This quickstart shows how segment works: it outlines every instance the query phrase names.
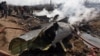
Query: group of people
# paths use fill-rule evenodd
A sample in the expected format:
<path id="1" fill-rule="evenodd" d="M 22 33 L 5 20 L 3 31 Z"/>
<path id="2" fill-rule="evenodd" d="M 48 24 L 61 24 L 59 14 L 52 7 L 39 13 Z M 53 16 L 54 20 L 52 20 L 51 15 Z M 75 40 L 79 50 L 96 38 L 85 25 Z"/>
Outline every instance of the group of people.
<path id="1" fill-rule="evenodd" d="M 43 10 L 44 7 L 49 11 L 53 10 L 53 6 L 47 5 L 42 5 L 30 6 L 26 6 L 22 5 L 24 6 L 14 5 L 8 5 L 6 1 L 2 1 L 0 4 L 0 17 L 2 18 L 3 17 L 7 18 L 7 16 L 17 15 L 18 16 L 22 16 L 29 15 L 33 15 L 33 11 L 38 10 Z"/>
<path id="2" fill-rule="evenodd" d="M 7 5 L 6 1 L 4 1 L 0 3 L 0 11 L 1 17 L 0 15 L 1 19 L 3 17 L 7 18 L 5 17 L 10 16 L 14 14 L 15 15 L 24 15 L 25 13 L 29 15 L 32 14 L 33 10 L 31 6 L 17 6 L 11 5 Z"/>

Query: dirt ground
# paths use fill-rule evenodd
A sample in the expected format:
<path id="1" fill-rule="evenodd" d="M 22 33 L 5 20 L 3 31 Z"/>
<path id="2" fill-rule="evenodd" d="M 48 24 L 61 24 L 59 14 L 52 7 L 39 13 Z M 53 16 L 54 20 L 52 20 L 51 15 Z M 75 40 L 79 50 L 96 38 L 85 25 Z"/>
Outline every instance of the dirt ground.
<path id="1" fill-rule="evenodd" d="M 17 37 L 20 36 L 20 35 L 25 33 L 25 31 L 17 29 L 13 29 L 8 28 L 4 29 L 4 31 L 0 33 L 0 50 L 7 51 L 5 52 L 9 53 L 8 48 L 9 43 L 12 39 Z M 21 26 L 16 23 L 11 22 L 8 20 L 12 20 L 16 19 L 14 20 L 18 19 L 13 17 L 8 17 L 7 19 L 3 18 L 0 19 L 0 23 L 1 27 L 0 25 L 0 31 L 3 27 L 7 27 L 18 28 L 23 28 Z"/>
<path id="2" fill-rule="evenodd" d="M 11 22 L 14 21 L 18 21 L 18 18 L 14 17 L 9 17 L 9 15 L 6 19 L 4 18 L 0 18 L 0 29 L 1 33 L 0 31 L 0 51 L 3 51 L 10 54 L 10 56 L 14 56 L 12 55 L 11 55 L 8 49 L 9 42 L 14 38 L 15 38 L 21 35 L 22 34 L 26 33 L 27 32 L 23 30 L 15 29 L 5 28 L 4 31 L 1 31 L 2 28 L 3 29 L 5 27 L 19 28 L 24 29 L 22 26 L 17 23 Z M 80 54 L 82 54 L 81 52 L 85 51 L 85 50 L 90 51 L 82 41 L 80 38 L 76 39 L 77 38 L 74 38 L 69 41 L 72 42 L 73 42 L 75 47 L 73 50 L 73 53 L 75 53 L 80 52 Z M 94 29 L 96 29 L 94 30 L 100 32 L 100 21 L 96 21 L 96 23 L 94 22 L 90 23 L 91 27 Z M 69 53 L 72 51 L 70 51 L 65 55 L 73 56 L 71 55 L 72 53 Z M 100 54 L 100 52 L 97 52 L 98 55 L 96 56 L 99 56 Z M 95 25 L 95 26 L 94 27 L 94 25 Z M 100 34 L 100 33 L 99 32 L 99 34 Z M 84 56 L 85 55 L 83 55 L 83 56 Z"/>

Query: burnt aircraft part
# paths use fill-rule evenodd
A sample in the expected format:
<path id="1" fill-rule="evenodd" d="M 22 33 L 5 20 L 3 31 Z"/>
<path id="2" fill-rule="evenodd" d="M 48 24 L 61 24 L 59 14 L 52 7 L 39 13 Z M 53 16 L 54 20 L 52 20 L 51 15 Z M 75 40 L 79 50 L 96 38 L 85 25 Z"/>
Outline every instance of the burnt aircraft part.
<path id="1" fill-rule="evenodd" d="M 54 44 L 63 40 L 63 39 L 67 37 L 71 34 L 72 34 L 73 29 L 72 28 L 70 25 L 62 22 L 58 22 L 58 26 L 59 25 L 57 32 L 56 30 L 56 35 L 54 40 L 52 42 L 53 45 L 56 45 Z"/>
<path id="2" fill-rule="evenodd" d="M 36 50 L 26 50 L 19 54 L 19 56 L 37 56 L 43 53 L 42 50 L 38 49 L 34 49 Z"/>
<path id="3" fill-rule="evenodd" d="M 46 30 L 45 32 L 45 36 L 48 36 L 49 38 L 48 40 L 50 40 L 50 41 L 53 40 L 53 39 L 56 35 L 55 35 L 55 31 L 57 31 L 58 30 L 58 28 L 59 27 L 57 23 L 54 23 L 53 26 Z M 51 36 L 51 37 L 50 36 Z M 53 37 L 53 38 L 52 37 Z"/>
<path id="4" fill-rule="evenodd" d="M 49 49 L 46 50 L 43 50 L 39 48 L 40 46 L 43 46 L 44 44 L 47 44 L 47 42 L 51 43 L 51 41 L 54 39 L 53 36 L 55 33 L 53 34 L 52 29 L 54 31 L 54 28 L 55 28 L 55 31 L 57 31 L 59 29 L 59 26 L 58 23 L 54 23 L 53 25 L 52 24 L 51 27 L 46 29 L 46 31 L 43 31 L 44 33 L 43 32 L 42 35 L 37 37 L 37 39 L 34 40 L 33 42 L 33 45 L 31 46 L 32 48 L 29 49 L 29 50 L 25 51 L 24 52 L 20 54 L 20 56 L 24 56 L 25 54 L 27 55 L 28 54 L 30 55 L 31 54 L 32 55 L 38 56 L 38 55 L 50 55 L 50 56 L 56 55 L 59 56 L 60 55 L 60 56 L 63 55 L 64 56 L 65 55 L 65 52 L 62 46 L 58 41 L 56 44 L 57 47 L 51 46 L 49 47 Z M 34 46 L 35 46 L 35 49 L 33 49 Z M 52 39 L 50 40 L 50 38 L 52 37 Z M 46 42 L 46 43 L 43 43 L 43 42 Z M 52 36 L 51 33 L 53 34 Z M 50 34 L 49 36 L 48 34 Z M 50 37 L 49 39 L 48 37 Z M 43 42 L 41 40 L 43 40 Z M 36 45 L 37 45 L 37 48 Z M 41 37 L 41 36 L 43 36 Z M 40 41 L 39 40 L 40 39 Z M 37 45 L 37 44 L 39 44 Z M 39 47 L 38 46 L 39 45 Z M 37 51 L 37 50 L 39 50 Z M 66 34 L 67 34 L 67 33 Z M 51 36 L 51 37 L 50 36 Z M 31 51 L 31 52 L 30 52 Z"/>
<path id="5" fill-rule="evenodd" d="M 38 34 L 38 37 L 32 42 L 32 46 L 30 48 L 34 50 L 36 48 L 38 48 L 42 50 L 47 47 L 47 46 L 51 44 L 51 43 L 54 39 L 56 34 L 55 33 L 55 32 L 58 28 L 58 24 L 56 23 L 54 23 L 51 27 L 46 29 L 46 30 L 41 32 L 39 36 Z"/>
<path id="6" fill-rule="evenodd" d="M 63 18 L 63 19 L 58 22 L 61 22 L 68 23 L 68 21 L 69 17 L 67 17 Z"/>
<path id="7" fill-rule="evenodd" d="M 41 19 L 39 20 L 44 21 L 49 22 L 50 17 L 49 19 L 46 15 L 42 16 L 36 16 L 34 17 Z"/>
<path id="8" fill-rule="evenodd" d="M 88 24 L 84 24 L 81 26 L 79 26 L 79 30 L 89 33 L 91 33 L 92 30 L 91 29 L 89 25 Z"/>
<path id="9" fill-rule="evenodd" d="M 73 35 L 71 34 L 69 35 L 65 38 L 62 40 L 63 45 L 64 43 L 65 48 L 67 48 L 71 49 L 72 48 L 72 44 L 68 41 L 70 41 L 71 38 L 72 40 Z"/>
<path id="10" fill-rule="evenodd" d="M 25 40 L 20 38 L 16 38 L 12 39 L 12 40 L 9 45 L 9 50 L 10 50 L 12 54 L 21 53 L 24 49 L 25 51 L 25 49 L 27 46 L 27 44 Z"/>
<path id="11" fill-rule="evenodd" d="M 60 44 L 60 43 L 55 44 L 58 46 L 56 47 L 52 46 L 47 50 L 44 51 L 39 49 L 31 50 L 31 49 L 24 51 L 23 50 L 23 54 L 22 52 L 19 56 L 54 56 L 55 55 L 60 56 L 64 56 L 65 54 L 65 52 L 63 50 L 61 45 Z"/>
<path id="12" fill-rule="evenodd" d="M 85 33 L 87 32 L 82 32 L 80 35 L 83 40 L 88 44 L 91 46 L 98 48 L 100 48 L 100 40 L 98 36 L 94 36 L 91 34 Z"/>
<path id="13" fill-rule="evenodd" d="M 28 48 L 28 49 L 32 49 L 33 50 L 37 48 L 42 50 L 47 47 L 49 47 L 51 46 L 50 45 L 53 40 L 55 36 L 55 31 L 57 30 L 58 24 L 56 23 L 52 24 L 51 25 L 49 24 L 47 28 L 47 26 L 41 29 L 31 31 L 25 34 L 26 35 L 19 36 L 19 38 L 14 38 L 16 39 L 11 40 L 9 47 L 9 49 L 12 53 L 13 54 L 21 53 L 21 51 L 23 51 Z M 18 41 L 18 42 L 17 43 L 17 41 Z M 22 49 L 21 50 L 21 48 L 22 48 Z M 49 46 L 48 46 L 48 45 L 49 45 Z"/>
<path id="14" fill-rule="evenodd" d="M 59 16 L 58 14 L 54 16 L 53 21 L 56 21 Z"/>
<path id="15" fill-rule="evenodd" d="M 27 43 L 29 45 L 25 46 L 28 50 L 28 52 L 31 52 L 29 50 L 31 50 L 33 54 L 33 50 L 35 53 L 36 49 L 40 50 L 38 51 L 43 53 L 42 54 L 46 52 L 44 51 L 49 52 L 50 51 L 51 53 L 52 49 L 51 51 L 52 47 L 52 45 L 54 49 L 58 48 L 57 42 L 58 43 L 60 43 L 60 44 L 63 48 L 62 48 L 64 52 L 62 53 L 67 52 L 63 49 L 65 48 L 63 47 L 71 49 L 72 47 L 73 49 L 73 45 L 69 43 L 69 41 L 72 37 L 72 35 L 70 34 L 75 34 L 79 35 L 79 34 L 77 34 L 77 30 L 75 33 L 73 33 L 74 29 L 74 28 L 71 27 L 73 26 L 69 26 L 71 25 L 63 22 L 52 22 L 51 24 L 45 25 L 45 27 L 41 29 L 40 30 L 37 34 L 37 32 L 38 31 L 34 31 L 36 30 L 29 32 L 31 33 L 27 33 L 24 35 L 20 36 L 21 39 L 25 39 L 26 43 L 23 43 L 26 44 Z M 84 33 L 83 33 L 81 34 L 80 35 L 80 36 L 89 43 L 91 43 L 96 46 L 99 47 L 100 47 L 99 44 L 100 40 L 99 42 L 99 38 L 98 41 L 93 40 L 96 39 L 96 40 L 98 39 L 94 37 L 90 37 L 92 36 Z M 57 47 L 54 47 L 53 45 L 54 43 Z M 36 32 L 36 34 L 34 34 L 35 32 Z M 22 47 L 23 45 L 23 44 L 21 45 Z M 22 50 L 25 51 L 25 50 L 26 49 Z M 26 36 L 26 40 L 25 38 Z M 29 38 L 30 36 L 30 40 Z M 60 51 L 62 51 L 61 49 Z M 62 42 L 62 45 L 61 43 Z M 94 44 L 95 43 L 97 44 Z"/>

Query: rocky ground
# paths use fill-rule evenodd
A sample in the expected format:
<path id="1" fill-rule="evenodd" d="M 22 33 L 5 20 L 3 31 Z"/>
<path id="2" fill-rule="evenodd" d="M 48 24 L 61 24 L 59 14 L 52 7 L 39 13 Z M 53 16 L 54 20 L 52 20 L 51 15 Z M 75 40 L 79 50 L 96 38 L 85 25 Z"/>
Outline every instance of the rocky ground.
<path id="1" fill-rule="evenodd" d="M 7 53 L 11 56 L 15 56 L 13 55 L 11 55 L 8 49 L 9 42 L 14 38 L 15 38 L 27 32 L 28 31 L 32 30 L 30 28 L 29 30 L 27 23 L 26 22 L 19 19 L 20 18 L 12 17 L 8 16 L 5 20 L 5 18 L 0 18 L 0 51 L 3 51 Z M 83 40 L 78 37 L 74 37 L 70 39 L 68 43 L 65 44 L 73 44 L 74 47 L 72 48 L 68 47 L 67 50 L 66 54 L 64 55 L 69 56 L 89 56 L 87 55 L 91 54 L 91 50 L 81 41 Z M 98 21 L 94 21 L 90 23 L 89 23 L 95 34 L 99 35 L 100 37 L 100 20 Z M 38 21 L 34 19 L 33 22 L 35 23 L 32 23 L 31 27 L 32 26 L 37 27 L 35 26 L 39 25 L 40 21 Z M 100 51 L 97 50 L 99 49 L 95 49 L 96 56 L 100 56 Z M 6 28 L 5 27 L 19 28 L 21 29 L 16 29 Z M 25 30 L 20 30 L 23 29 Z M 23 22 L 25 23 L 22 23 Z"/>

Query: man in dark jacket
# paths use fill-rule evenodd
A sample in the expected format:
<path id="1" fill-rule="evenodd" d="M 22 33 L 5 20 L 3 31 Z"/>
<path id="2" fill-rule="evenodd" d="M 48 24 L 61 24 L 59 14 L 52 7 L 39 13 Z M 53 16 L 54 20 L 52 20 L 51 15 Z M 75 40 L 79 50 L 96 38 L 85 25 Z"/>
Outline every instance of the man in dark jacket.
<path id="1" fill-rule="evenodd" d="M 6 1 L 4 1 L 0 3 L 0 5 L 1 17 L 5 17 L 6 19 L 7 15 L 7 6 Z"/>

